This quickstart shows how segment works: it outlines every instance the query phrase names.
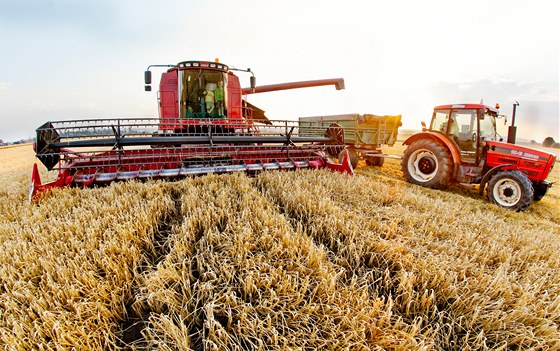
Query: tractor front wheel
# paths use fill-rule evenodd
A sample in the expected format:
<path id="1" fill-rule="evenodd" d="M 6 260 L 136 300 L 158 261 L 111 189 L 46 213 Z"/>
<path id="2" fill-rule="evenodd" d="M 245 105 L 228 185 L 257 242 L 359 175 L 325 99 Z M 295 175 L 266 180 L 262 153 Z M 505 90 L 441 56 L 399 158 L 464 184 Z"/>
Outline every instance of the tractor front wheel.
<path id="1" fill-rule="evenodd" d="M 452 183 L 453 161 L 450 152 L 446 147 L 434 140 L 428 139 L 422 139 L 412 143 L 404 152 L 401 162 L 401 169 L 405 178 L 408 182 L 430 188 L 446 188 Z"/>
<path id="2" fill-rule="evenodd" d="M 533 188 L 530 180 L 522 173 L 518 171 L 504 171 L 498 173 L 492 177 L 488 183 L 487 194 L 489 201 L 500 206 L 517 212 L 524 211 L 531 203 L 533 199 Z"/>

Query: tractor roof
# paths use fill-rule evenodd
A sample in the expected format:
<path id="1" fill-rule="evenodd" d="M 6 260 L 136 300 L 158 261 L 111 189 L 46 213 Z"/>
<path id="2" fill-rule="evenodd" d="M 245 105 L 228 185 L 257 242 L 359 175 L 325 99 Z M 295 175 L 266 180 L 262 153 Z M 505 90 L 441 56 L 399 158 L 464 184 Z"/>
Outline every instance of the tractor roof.
<path id="1" fill-rule="evenodd" d="M 230 70 L 228 66 L 218 62 L 200 61 L 184 61 L 177 64 L 175 68 L 179 68 L 180 70 L 199 69 L 205 69 L 216 70 L 226 72 Z"/>
<path id="2" fill-rule="evenodd" d="M 448 105 L 443 105 L 437 106 L 433 109 L 435 110 L 439 110 L 456 109 L 486 109 L 498 114 L 499 112 L 497 108 L 486 105 L 480 104 L 450 104 Z"/>

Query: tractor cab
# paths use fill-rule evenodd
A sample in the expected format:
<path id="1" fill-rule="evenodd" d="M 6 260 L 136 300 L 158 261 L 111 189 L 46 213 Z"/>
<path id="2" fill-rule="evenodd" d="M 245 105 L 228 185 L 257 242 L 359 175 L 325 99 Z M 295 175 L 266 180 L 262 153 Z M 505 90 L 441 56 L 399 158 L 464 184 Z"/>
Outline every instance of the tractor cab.
<path id="1" fill-rule="evenodd" d="M 461 161 L 465 163 L 477 164 L 480 160 L 485 142 L 489 140 L 496 140 L 496 118 L 498 115 L 498 110 L 488 106 L 480 104 L 456 104 L 452 105 L 435 106 L 429 130 L 446 135 L 449 140 L 455 144 L 457 149 L 460 153 Z"/>

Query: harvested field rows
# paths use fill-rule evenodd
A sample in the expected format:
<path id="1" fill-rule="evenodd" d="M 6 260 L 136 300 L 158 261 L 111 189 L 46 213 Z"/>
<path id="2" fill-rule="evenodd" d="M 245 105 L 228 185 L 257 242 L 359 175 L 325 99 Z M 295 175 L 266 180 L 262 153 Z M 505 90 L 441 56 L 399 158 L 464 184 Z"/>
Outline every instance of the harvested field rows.
<path id="1" fill-rule="evenodd" d="M 317 242 L 326 246 L 333 254 L 333 260 L 348 271 L 347 279 L 365 278 L 374 296 L 394 298 L 394 310 L 406 323 L 415 323 L 434 345 L 444 348 L 472 349 L 510 347 L 525 349 L 542 345 L 559 347 L 560 335 L 557 324 L 560 316 L 558 274 L 560 262 L 556 253 L 560 243 L 557 227 L 552 226 L 550 233 L 519 228 L 512 234 L 510 225 L 491 213 L 471 213 L 471 204 L 464 205 L 464 201 L 443 201 L 439 199 L 428 201 L 413 187 L 396 188 L 382 183 L 372 183 L 366 178 L 353 179 L 350 183 L 343 177 L 315 172 L 302 177 L 287 179 L 278 174 L 263 174 L 258 180 L 260 186 L 297 225 L 302 225 Z M 286 189 L 299 189 L 295 193 Z"/>
<path id="2" fill-rule="evenodd" d="M 130 289 L 135 269 L 143 259 L 144 253 L 153 250 L 151 246 L 155 225 L 166 216 L 169 200 L 164 194 L 162 187 L 139 187 L 131 183 L 113 188 L 112 191 L 93 191 L 84 196 L 75 189 L 59 193 L 56 197 L 47 198 L 37 207 L 28 209 L 13 221 L 0 221 L 1 252 L 0 279 L 0 304 L 2 308 L 1 341 L 14 349 L 29 350 L 42 347 L 47 349 L 56 345 L 86 349 L 114 348 L 116 342 L 114 334 L 119 329 L 118 320 L 124 316 L 125 302 L 130 299 Z"/>
<path id="3" fill-rule="evenodd" d="M 165 345 L 171 349 L 179 348 L 212 349 L 306 348 L 357 349 L 372 347 L 390 348 L 400 346 L 417 346 L 424 339 L 415 340 L 415 332 L 411 326 L 391 317 L 391 307 L 384 299 L 370 298 L 366 280 L 350 280 L 340 283 L 344 269 L 329 259 L 329 251 L 318 245 L 297 226 L 293 226 L 254 186 L 252 180 L 244 176 L 228 176 L 211 176 L 184 181 L 179 187 L 182 223 L 174 228 L 166 244 L 169 250 L 164 260 L 153 271 L 143 274 L 138 285 L 142 287 L 133 306 L 138 315 L 149 315 L 149 324 L 144 332 L 149 346 Z"/>
<path id="4" fill-rule="evenodd" d="M 560 215 L 557 211 L 558 188 L 524 213 L 513 213 L 489 204 L 472 190 L 456 186 L 449 193 L 408 185 L 398 175 L 398 160 L 387 160 L 383 169 L 361 166 L 356 177 L 318 171 L 270 172 L 251 178 L 241 174 L 204 176 L 173 183 L 155 182 L 114 184 L 106 188 L 57 190 L 35 205 L 25 203 L 33 153 L 26 149 L 0 150 L 0 163 L 18 158 L 20 167 L 13 165 L 0 174 L 0 347 L 11 350 L 247 350 L 269 349 L 460 350 L 535 349 L 560 350 L 560 258 Z"/>

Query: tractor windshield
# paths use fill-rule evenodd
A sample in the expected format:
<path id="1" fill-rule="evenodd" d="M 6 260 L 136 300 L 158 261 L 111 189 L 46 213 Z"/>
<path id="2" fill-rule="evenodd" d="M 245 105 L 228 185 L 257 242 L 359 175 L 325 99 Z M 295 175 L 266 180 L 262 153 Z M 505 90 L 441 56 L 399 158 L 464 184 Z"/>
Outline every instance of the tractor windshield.
<path id="1" fill-rule="evenodd" d="M 496 140 L 496 120 L 494 116 L 487 113 L 482 113 L 479 119 L 479 132 L 481 140 Z"/>
<path id="2" fill-rule="evenodd" d="M 435 110 L 432 119 L 432 124 L 431 122 L 430 130 L 434 131 L 438 131 L 444 133 L 448 132 L 447 131 L 448 118 L 450 111 L 451 110 Z"/>
<path id="3" fill-rule="evenodd" d="M 221 71 L 200 69 L 179 70 L 180 114 L 180 118 L 225 118 L 227 114 L 227 74 Z"/>

